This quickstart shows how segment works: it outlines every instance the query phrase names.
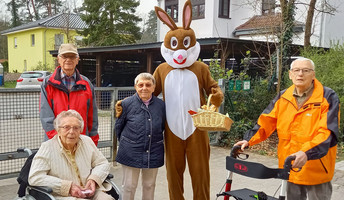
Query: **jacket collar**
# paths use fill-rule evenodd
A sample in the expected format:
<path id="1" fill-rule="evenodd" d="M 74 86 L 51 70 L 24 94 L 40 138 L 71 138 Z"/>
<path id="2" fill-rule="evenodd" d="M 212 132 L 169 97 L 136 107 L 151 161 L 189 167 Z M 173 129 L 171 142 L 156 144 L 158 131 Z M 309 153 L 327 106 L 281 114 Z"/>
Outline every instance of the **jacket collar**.
<path id="1" fill-rule="evenodd" d="M 59 145 L 60 149 L 61 153 L 62 152 L 68 151 L 63 145 L 59 136 L 58 135 L 57 133 L 54 137 L 55 137 L 55 141 L 56 139 Z M 82 137 L 80 133 L 78 144 L 77 142 L 76 146 L 74 148 L 73 152 L 77 152 L 75 151 L 80 147 L 81 143 L 83 143 Z"/>
<path id="2" fill-rule="evenodd" d="M 68 90 L 64 84 L 62 83 L 61 70 L 61 66 L 58 66 L 55 70 L 53 74 L 50 77 L 48 81 L 48 83 L 49 83 L 58 88 L 66 92 L 68 92 Z M 84 82 L 83 84 L 84 79 L 81 76 L 78 70 L 76 68 L 75 71 L 75 85 L 85 86 Z M 80 87 L 83 88 L 85 87 Z"/>
<path id="3" fill-rule="evenodd" d="M 137 92 L 134 94 L 140 103 L 143 103 L 142 99 L 140 98 Z M 153 95 L 155 94 L 152 94 L 152 98 L 150 100 L 149 104 L 151 104 L 154 100 L 154 98 L 157 98 Z"/>
<path id="4" fill-rule="evenodd" d="M 310 98 L 305 103 L 305 104 L 312 103 L 318 103 L 322 102 L 323 97 L 324 93 L 323 88 L 323 86 L 315 77 L 314 82 L 314 89 L 312 94 Z M 291 102 L 297 105 L 296 102 L 295 98 L 293 95 L 293 93 L 295 89 L 295 85 L 294 84 L 288 88 L 284 94 L 282 94 L 282 98 L 286 99 Z"/>

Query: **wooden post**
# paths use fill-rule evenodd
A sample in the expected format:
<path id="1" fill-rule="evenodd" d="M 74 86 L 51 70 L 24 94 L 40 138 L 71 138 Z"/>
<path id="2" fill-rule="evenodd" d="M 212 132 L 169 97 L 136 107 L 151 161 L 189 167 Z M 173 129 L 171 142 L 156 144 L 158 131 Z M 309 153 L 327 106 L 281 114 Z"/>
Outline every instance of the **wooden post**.
<path id="1" fill-rule="evenodd" d="M 101 87 L 101 82 L 102 66 L 102 57 L 99 53 L 96 57 L 96 87 Z"/>
<path id="2" fill-rule="evenodd" d="M 146 62 L 147 66 L 147 72 L 151 73 L 152 75 L 153 71 L 152 68 L 153 57 L 151 52 L 148 52 L 147 55 L 147 64 Z"/>
<path id="3" fill-rule="evenodd" d="M 102 69 L 101 71 L 102 65 L 102 56 L 99 54 L 97 54 L 96 57 L 96 87 L 101 87 L 101 77 Z M 96 97 L 97 107 L 100 108 L 101 102 L 101 91 L 96 91 Z"/>

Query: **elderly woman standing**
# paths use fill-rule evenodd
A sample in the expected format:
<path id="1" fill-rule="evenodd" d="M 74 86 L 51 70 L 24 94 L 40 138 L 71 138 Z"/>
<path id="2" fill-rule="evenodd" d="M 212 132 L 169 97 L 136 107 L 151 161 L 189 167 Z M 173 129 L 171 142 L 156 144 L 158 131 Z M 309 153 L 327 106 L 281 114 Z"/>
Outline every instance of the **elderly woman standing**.
<path id="1" fill-rule="evenodd" d="M 154 195 L 155 185 L 158 169 L 160 167 L 164 165 L 164 142 L 163 134 L 165 123 L 165 106 L 163 101 L 153 95 L 152 94 L 155 88 L 155 79 L 150 73 L 141 73 L 136 77 L 134 81 L 136 92 L 133 96 L 127 98 L 116 105 L 117 117 L 115 128 L 119 143 L 119 147 L 116 159 L 116 161 L 122 164 L 123 172 L 123 191 L 122 196 L 123 200 L 133 200 L 134 198 L 140 172 L 142 173 L 142 200 L 154 200 Z"/>
<path id="2" fill-rule="evenodd" d="M 80 114 L 74 110 L 68 110 L 60 113 L 54 121 L 54 127 L 57 133 L 52 139 L 43 143 L 34 158 L 31 167 L 29 175 L 29 184 L 33 186 L 48 186 L 53 188 L 53 196 L 57 199 L 70 200 L 77 199 L 110 200 L 114 198 L 104 192 L 111 189 L 110 185 L 102 185 L 109 172 L 110 166 L 107 160 L 104 156 L 97 148 L 91 138 L 80 134 L 84 127 L 84 123 Z"/>

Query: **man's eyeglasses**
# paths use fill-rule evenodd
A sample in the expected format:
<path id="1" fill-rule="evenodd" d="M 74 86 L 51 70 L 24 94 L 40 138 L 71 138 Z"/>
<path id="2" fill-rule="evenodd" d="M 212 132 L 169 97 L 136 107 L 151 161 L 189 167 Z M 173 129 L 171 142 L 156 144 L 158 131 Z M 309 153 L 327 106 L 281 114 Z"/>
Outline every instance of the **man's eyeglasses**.
<path id="1" fill-rule="evenodd" d="M 313 71 L 315 70 L 308 68 L 301 69 L 297 68 L 293 68 L 293 69 L 290 70 L 295 74 L 299 74 L 301 72 L 304 74 L 308 74 L 312 72 Z"/>
<path id="2" fill-rule="evenodd" d="M 79 57 L 76 55 L 59 55 L 60 58 L 64 59 L 68 59 L 68 58 L 72 60 L 74 60 Z"/>
<path id="3" fill-rule="evenodd" d="M 68 131 L 70 131 L 72 129 L 76 131 L 80 131 L 81 130 L 81 126 L 71 126 L 67 125 L 65 126 L 59 126 L 59 128 L 60 128 L 67 132 Z"/>

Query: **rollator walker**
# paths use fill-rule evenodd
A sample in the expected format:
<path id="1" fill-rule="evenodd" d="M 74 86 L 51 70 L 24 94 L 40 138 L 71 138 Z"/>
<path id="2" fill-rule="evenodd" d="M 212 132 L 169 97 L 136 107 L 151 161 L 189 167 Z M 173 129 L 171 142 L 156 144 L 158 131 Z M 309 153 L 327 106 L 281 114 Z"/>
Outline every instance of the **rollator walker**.
<path id="1" fill-rule="evenodd" d="M 285 159 L 284 165 L 282 169 L 278 168 L 268 168 L 262 164 L 253 162 L 245 161 L 249 156 L 241 151 L 241 146 L 234 146 L 231 151 L 230 156 L 226 156 L 226 168 L 228 171 L 228 178 L 227 176 L 225 191 L 217 195 L 217 197 L 224 196 L 224 200 L 229 200 L 230 196 L 237 200 L 286 200 L 286 193 L 287 181 L 289 180 L 290 170 L 293 170 L 291 161 L 295 160 L 295 156 L 290 156 Z M 233 173 L 239 174 L 245 176 L 258 179 L 266 179 L 273 178 L 282 179 L 282 182 L 280 191 L 279 198 L 272 197 L 267 195 L 263 192 L 258 192 L 247 188 L 235 190 L 232 191 L 231 188 L 232 183 Z"/>

